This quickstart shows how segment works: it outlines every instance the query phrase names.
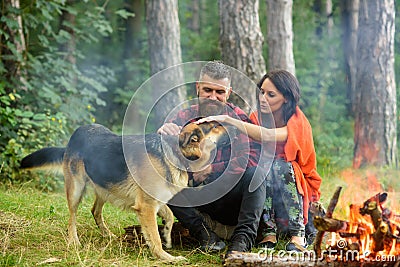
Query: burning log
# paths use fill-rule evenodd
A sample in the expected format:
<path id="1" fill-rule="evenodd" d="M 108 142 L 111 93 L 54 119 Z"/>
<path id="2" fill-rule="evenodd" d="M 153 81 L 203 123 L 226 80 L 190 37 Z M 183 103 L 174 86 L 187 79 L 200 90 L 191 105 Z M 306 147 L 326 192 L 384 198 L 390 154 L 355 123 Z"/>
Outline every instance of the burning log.
<path id="1" fill-rule="evenodd" d="M 360 209 L 360 214 L 362 215 L 366 215 L 366 214 L 370 215 L 375 229 L 378 229 L 380 226 L 382 222 L 382 213 L 379 208 L 377 202 L 373 201 L 370 201 L 366 204 L 364 204 L 364 207 Z"/>
<path id="2" fill-rule="evenodd" d="M 325 217 L 326 218 L 331 218 L 338 201 L 342 187 L 338 186 L 336 190 L 330 201 Z M 319 257 L 321 256 L 321 247 L 322 241 L 325 231 L 318 231 L 318 232 L 315 239 L 314 246 L 314 250 L 318 258 Z"/>
<path id="3" fill-rule="evenodd" d="M 380 205 L 384 203 L 385 202 L 386 202 L 388 194 L 385 192 L 381 193 L 378 193 L 370 198 L 364 202 L 364 206 L 368 205 L 369 202 L 374 201 L 378 203 Z"/>
<path id="4" fill-rule="evenodd" d="M 374 242 L 373 251 L 376 252 L 384 250 L 384 245 L 385 237 L 387 237 L 388 230 L 388 226 L 387 224 L 382 222 L 380 226 L 378 228 L 373 234 L 372 236 L 374 240 Z"/>
<path id="5" fill-rule="evenodd" d="M 389 247 L 391 244 L 394 237 L 393 236 L 390 225 L 392 224 L 390 220 L 391 214 L 392 214 L 390 210 L 381 206 L 386 201 L 387 197 L 387 193 L 378 193 L 363 203 L 363 207 L 359 209 L 361 215 L 370 215 L 374 228 L 374 232 L 372 233 L 372 237 L 374 241 L 373 246 L 373 252 L 383 251 L 385 248 L 385 243 Z M 397 228 L 396 223 L 393 225 Z"/>
<path id="6" fill-rule="evenodd" d="M 384 250 L 384 245 L 385 239 L 387 236 L 389 232 L 389 227 L 387 223 L 383 221 L 382 214 L 382 213 L 378 207 L 377 202 L 373 201 L 368 204 L 367 213 L 368 214 L 370 215 L 374 225 L 375 231 L 372 235 L 374 242 L 373 251 L 376 252 Z"/>
<path id="7" fill-rule="evenodd" d="M 317 230 L 325 232 L 349 232 L 351 227 L 349 222 L 336 219 L 333 218 L 321 217 L 318 216 L 314 218 L 314 224 L 317 229 Z"/>
<path id="8" fill-rule="evenodd" d="M 341 232 L 340 233 L 339 231 L 339 236 L 342 238 L 354 238 L 359 239 L 361 235 L 358 233 Z"/>

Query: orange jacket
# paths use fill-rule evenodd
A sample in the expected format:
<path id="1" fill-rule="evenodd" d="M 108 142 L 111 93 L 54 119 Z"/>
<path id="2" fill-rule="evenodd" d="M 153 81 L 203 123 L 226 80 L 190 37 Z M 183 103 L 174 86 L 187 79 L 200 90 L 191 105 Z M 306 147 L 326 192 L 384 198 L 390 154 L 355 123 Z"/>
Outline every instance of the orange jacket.
<path id="1" fill-rule="evenodd" d="M 311 126 L 307 118 L 297 105 L 296 111 L 289 120 L 287 124 L 288 136 L 284 149 L 285 155 L 285 160 L 292 163 L 294 169 L 298 191 L 303 197 L 303 207 L 305 224 L 308 220 L 308 216 L 309 202 L 318 201 L 320 197 L 320 185 L 322 180 L 316 169 L 316 155 L 314 146 Z M 254 112 L 249 116 L 253 123 L 259 125 L 257 112 Z"/>

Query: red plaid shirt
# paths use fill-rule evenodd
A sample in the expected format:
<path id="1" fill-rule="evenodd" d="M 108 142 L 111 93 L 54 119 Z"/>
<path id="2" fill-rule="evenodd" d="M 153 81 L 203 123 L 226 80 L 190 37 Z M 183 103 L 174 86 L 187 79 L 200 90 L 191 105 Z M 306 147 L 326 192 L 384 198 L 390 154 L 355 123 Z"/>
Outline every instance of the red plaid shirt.
<path id="1" fill-rule="evenodd" d="M 239 132 L 230 145 L 217 148 L 217 153 L 214 161 L 212 164 L 212 174 L 201 184 L 207 184 L 218 178 L 224 171 L 228 174 L 235 174 L 233 175 L 243 174 L 246 168 L 252 166 L 256 166 L 260 155 L 260 145 L 241 132 Z M 199 105 L 193 105 L 189 108 L 185 109 L 179 111 L 174 118 L 169 121 L 179 126 L 183 126 L 190 122 L 196 121 L 199 117 Z M 226 111 L 223 115 L 228 115 L 246 122 L 252 123 L 244 111 L 230 103 L 227 103 Z M 189 179 L 189 185 L 193 185 L 192 177 L 190 174 Z M 229 163 L 229 168 L 227 168 Z"/>

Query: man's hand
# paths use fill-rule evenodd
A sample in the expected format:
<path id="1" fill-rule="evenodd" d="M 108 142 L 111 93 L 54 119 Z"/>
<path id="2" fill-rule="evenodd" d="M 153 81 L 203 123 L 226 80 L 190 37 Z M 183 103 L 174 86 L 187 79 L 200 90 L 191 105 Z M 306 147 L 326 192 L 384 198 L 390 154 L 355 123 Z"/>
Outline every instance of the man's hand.
<path id="1" fill-rule="evenodd" d="M 193 179 L 197 184 L 201 183 L 211 174 L 212 170 L 212 166 L 210 165 L 209 164 L 206 168 L 198 172 L 194 172 L 193 175 Z"/>
<path id="2" fill-rule="evenodd" d="M 160 127 L 157 131 L 158 134 L 167 135 L 179 135 L 180 131 L 181 131 L 182 127 L 177 125 L 173 123 L 166 123 Z"/>

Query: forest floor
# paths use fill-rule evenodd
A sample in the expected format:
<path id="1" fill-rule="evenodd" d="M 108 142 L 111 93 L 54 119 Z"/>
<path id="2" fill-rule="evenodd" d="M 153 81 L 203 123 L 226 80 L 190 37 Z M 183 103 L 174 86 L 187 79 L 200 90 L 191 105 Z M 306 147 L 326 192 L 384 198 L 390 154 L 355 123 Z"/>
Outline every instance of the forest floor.
<path id="1" fill-rule="evenodd" d="M 93 202 L 93 195 L 90 188 L 83 199 L 78 212 L 78 232 L 83 247 L 77 248 L 72 246 L 68 247 L 66 242 L 68 217 L 68 211 L 64 193 L 62 189 L 55 192 L 45 192 L 35 189 L 31 182 L 17 185 L 0 185 L 0 266 L 37 266 L 50 264 L 54 266 L 171 266 L 171 264 L 159 261 L 152 257 L 147 246 L 139 242 L 132 243 L 124 240 L 125 228 L 137 224 L 134 214 L 118 209 L 106 203 L 104 210 L 104 218 L 110 229 L 119 238 L 111 239 L 102 237 L 99 232 L 90 212 Z M 390 191 L 388 205 L 392 205 L 392 210 L 399 210 L 400 199 L 398 177 L 398 171 L 380 169 L 359 171 L 348 170 L 329 177 L 324 177 L 321 189 L 321 201 L 326 206 L 337 186 L 342 186 L 343 190 L 334 217 L 341 218 L 347 218 L 346 208 L 349 204 L 362 202 L 376 193 L 383 191 Z M 222 265 L 224 252 L 218 253 L 206 253 L 198 249 L 195 244 L 191 245 L 175 244 L 173 249 L 167 250 L 173 255 L 181 255 L 186 257 L 187 261 L 176 264 L 173 266 L 211 266 Z"/>

